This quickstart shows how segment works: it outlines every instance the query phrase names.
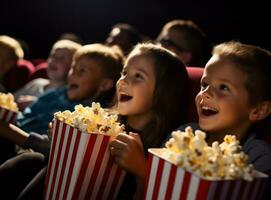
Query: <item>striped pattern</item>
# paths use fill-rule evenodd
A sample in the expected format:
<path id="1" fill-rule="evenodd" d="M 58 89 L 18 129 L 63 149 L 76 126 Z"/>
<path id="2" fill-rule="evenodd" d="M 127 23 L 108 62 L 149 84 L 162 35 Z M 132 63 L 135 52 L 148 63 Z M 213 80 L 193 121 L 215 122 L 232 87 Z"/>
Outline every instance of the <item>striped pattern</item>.
<path id="1" fill-rule="evenodd" d="M 159 150 L 157 149 L 153 150 L 149 148 L 149 159 L 147 175 L 145 187 L 145 199 L 149 200 L 164 199 L 171 199 L 178 200 L 176 199 L 186 200 L 184 199 L 193 200 L 225 200 L 223 199 L 249 200 L 260 199 L 264 189 L 266 182 L 266 177 L 257 178 L 252 182 L 247 182 L 243 180 L 233 181 L 213 181 L 205 180 L 182 169 L 157 156 L 155 152 Z"/>
<path id="2" fill-rule="evenodd" d="M 18 113 L 7 109 L 0 106 L 0 120 L 8 123 L 12 123 L 15 124 Z"/>
<path id="3" fill-rule="evenodd" d="M 53 125 L 53 134 L 51 150 L 50 154 L 46 179 L 44 199 L 48 200 L 55 199 L 74 199 L 72 200 L 81 199 L 114 199 L 117 195 L 125 175 L 125 171 L 116 166 L 110 156 L 110 153 L 108 148 L 109 136 L 98 134 L 88 134 L 80 132 L 79 130 L 68 125 L 58 120 L 56 120 Z"/>

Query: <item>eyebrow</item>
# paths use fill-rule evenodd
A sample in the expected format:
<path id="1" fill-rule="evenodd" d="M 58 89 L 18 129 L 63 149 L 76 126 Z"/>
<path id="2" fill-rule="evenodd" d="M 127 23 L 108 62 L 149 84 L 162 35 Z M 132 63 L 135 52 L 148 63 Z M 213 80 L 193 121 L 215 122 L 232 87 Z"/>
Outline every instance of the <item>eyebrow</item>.
<path id="1" fill-rule="evenodd" d="M 224 78 L 220 78 L 218 77 L 217 79 L 218 81 L 226 83 L 232 86 L 236 85 L 230 81 L 229 80 Z M 206 76 L 202 77 L 202 79 L 200 81 L 201 84 L 203 82 L 201 81 L 211 80 Z"/>
<path id="2" fill-rule="evenodd" d="M 138 67 L 140 68 L 135 69 L 138 71 L 142 73 L 147 76 L 149 76 L 149 75 L 145 69 Z"/>

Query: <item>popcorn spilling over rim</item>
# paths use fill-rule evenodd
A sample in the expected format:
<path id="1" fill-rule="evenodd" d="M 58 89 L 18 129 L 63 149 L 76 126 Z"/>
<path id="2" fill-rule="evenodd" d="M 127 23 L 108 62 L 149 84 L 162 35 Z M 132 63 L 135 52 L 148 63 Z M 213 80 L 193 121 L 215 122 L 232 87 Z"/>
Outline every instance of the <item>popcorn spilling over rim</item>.
<path id="1" fill-rule="evenodd" d="M 12 111 L 17 112 L 19 111 L 18 107 L 14 99 L 14 96 L 10 93 L 4 94 L 6 93 L 0 93 L 0 106 L 4 108 Z"/>
<path id="2" fill-rule="evenodd" d="M 101 104 L 93 102 L 91 107 L 87 106 L 85 107 L 80 104 L 75 106 L 75 111 L 72 112 L 67 110 L 62 112 L 56 112 L 54 115 L 55 118 L 68 124 L 74 127 L 79 129 L 80 131 L 90 133 L 99 133 L 107 135 L 114 136 L 122 132 L 124 132 L 124 125 L 122 125 L 118 122 L 117 121 L 117 115 L 108 112 L 99 105 Z"/>
<path id="3" fill-rule="evenodd" d="M 212 146 L 208 146 L 207 142 L 205 140 L 206 135 L 203 131 L 196 130 L 194 135 L 192 127 L 187 127 L 184 132 L 180 131 L 176 131 L 172 132 L 172 138 L 166 143 L 166 147 L 163 152 L 161 156 L 169 160 L 175 164 L 202 177 L 213 180 L 229 179 L 229 180 L 242 178 L 248 181 L 253 181 L 253 174 L 254 170 L 252 165 L 247 163 L 248 157 L 244 152 L 241 152 L 241 147 L 238 141 L 235 136 L 231 135 L 225 135 L 224 140 L 220 145 L 217 141 L 212 143 Z"/>

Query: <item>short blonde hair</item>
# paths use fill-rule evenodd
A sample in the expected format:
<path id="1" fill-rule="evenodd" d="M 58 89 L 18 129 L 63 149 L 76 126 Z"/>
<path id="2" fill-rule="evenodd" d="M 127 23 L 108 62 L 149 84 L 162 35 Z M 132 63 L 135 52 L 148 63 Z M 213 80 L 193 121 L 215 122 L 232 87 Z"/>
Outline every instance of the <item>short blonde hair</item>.
<path id="1" fill-rule="evenodd" d="M 52 51 L 56 49 L 67 49 L 76 51 L 77 50 L 81 47 L 82 47 L 82 45 L 78 43 L 74 42 L 70 40 L 60 40 L 56 41 L 52 47 L 52 48 L 51 52 Z"/>
<path id="2" fill-rule="evenodd" d="M 24 57 L 24 53 L 22 48 L 19 42 L 15 39 L 11 37 L 4 35 L 0 35 L 0 55 L 4 56 L 9 59 L 11 59 L 15 61 L 19 60 L 17 59 L 22 59 Z"/>
<path id="3" fill-rule="evenodd" d="M 109 78 L 115 81 L 119 80 L 120 73 L 123 67 L 124 60 L 124 56 L 122 51 L 121 50 L 118 46 L 114 46 L 110 47 L 103 44 L 97 43 L 93 44 L 91 44 L 85 45 L 77 51 L 76 52 L 74 56 L 73 62 L 74 62 L 83 57 L 97 61 L 101 64 L 100 66 L 102 70 L 105 77 Z"/>

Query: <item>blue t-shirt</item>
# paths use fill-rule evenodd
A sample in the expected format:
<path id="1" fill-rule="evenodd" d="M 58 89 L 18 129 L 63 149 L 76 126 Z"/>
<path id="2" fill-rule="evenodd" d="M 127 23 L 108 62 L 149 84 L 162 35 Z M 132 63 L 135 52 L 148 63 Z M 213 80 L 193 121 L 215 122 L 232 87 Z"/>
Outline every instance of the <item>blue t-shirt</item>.
<path id="1" fill-rule="evenodd" d="M 67 95 L 67 88 L 65 87 L 64 87 L 52 90 L 46 92 L 37 99 L 37 101 L 32 104 L 19 114 L 17 121 L 18 126 L 22 129 L 27 132 L 34 132 L 46 134 L 48 128 L 48 124 L 53 118 L 53 114 L 58 111 L 71 110 L 73 110 L 75 105 L 79 104 L 83 104 L 87 102 L 79 101 L 69 101 Z"/>

